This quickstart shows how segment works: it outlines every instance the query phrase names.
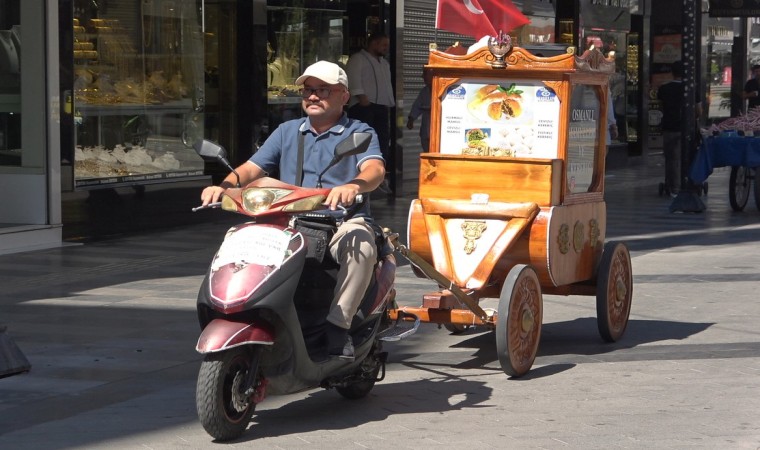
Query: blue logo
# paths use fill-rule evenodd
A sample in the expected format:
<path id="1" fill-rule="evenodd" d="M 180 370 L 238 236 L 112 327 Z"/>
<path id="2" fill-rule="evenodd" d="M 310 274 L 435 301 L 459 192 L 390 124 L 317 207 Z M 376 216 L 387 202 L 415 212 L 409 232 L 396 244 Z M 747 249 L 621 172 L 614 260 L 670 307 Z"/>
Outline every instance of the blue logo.
<path id="1" fill-rule="evenodd" d="M 464 99 L 466 93 L 466 89 L 461 85 L 454 85 L 449 87 L 446 95 L 447 99 Z"/>
<path id="2" fill-rule="evenodd" d="M 542 102 L 550 102 L 555 101 L 556 97 L 556 93 L 551 89 L 546 87 L 543 87 L 536 90 L 536 97 L 537 101 Z"/>

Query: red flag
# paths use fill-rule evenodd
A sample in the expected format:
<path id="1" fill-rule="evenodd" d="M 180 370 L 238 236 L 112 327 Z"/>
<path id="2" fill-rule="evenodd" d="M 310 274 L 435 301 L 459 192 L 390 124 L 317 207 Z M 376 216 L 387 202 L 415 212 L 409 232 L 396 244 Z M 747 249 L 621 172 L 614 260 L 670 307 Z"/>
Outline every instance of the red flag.
<path id="1" fill-rule="evenodd" d="M 437 7 L 436 28 L 469 36 L 479 39 L 485 36 L 497 36 L 499 31 L 507 33 L 520 26 L 527 24 L 531 21 L 519 11 L 510 0 L 438 0 Z"/>

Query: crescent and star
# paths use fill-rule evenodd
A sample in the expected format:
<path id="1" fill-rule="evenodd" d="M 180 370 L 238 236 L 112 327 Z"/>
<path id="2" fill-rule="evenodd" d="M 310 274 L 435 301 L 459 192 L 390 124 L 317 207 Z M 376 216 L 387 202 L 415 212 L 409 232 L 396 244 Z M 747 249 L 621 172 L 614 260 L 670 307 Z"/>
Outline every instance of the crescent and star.
<path id="1" fill-rule="evenodd" d="M 472 2 L 472 0 L 463 0 L 463 2 L 468 11 L 473 14 L 482 14 L 485 12 L 482 10 L 477 8 Z"/>

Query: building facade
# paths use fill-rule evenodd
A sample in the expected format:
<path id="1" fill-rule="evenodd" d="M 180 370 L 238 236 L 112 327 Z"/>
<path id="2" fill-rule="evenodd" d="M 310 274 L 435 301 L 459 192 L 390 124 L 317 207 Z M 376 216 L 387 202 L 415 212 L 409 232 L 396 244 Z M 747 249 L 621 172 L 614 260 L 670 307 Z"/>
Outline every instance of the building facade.
<path id="1" fill-rule="evenodd" d="M 420 151 L 414 133 L 401 128 L 422 82 L 421 72 L 432 42 L 441 49 L 453 44 L 470 45 L 473 39 L 434 29 L 436 0 L 142 0 L 138 2 L 126 0 L 0 0 L 0 181 L 4 194 L 0 211 L 0 253 L 60 245 L 63 240 L 87 239 L 209 220 L 207 215 L 190 213 L 202 187 L 224 176 L 224 169 L 203 162 L 190 147 L 197 139 L 208 138 L 227 147 L 233 166 L 244 161 L 279 123 L 302 115 L 295 79 L 310 62 L 326 59 L 343 65 L 351 54 L 362 47 L 369 32 L 382 31 L 392 37 L 390 56 L 396 94 L 396 149 L 388 162 L 393 183 L 416 178 L 415 160 Z M 667 78 L 668 65 L 680 58 L 680 0 L 656 2 L 649 0 L 517 0 L 513 1 L 532 22 L 514 33 L 516 43 L 536 53 L 551 53 L 572 45 L 579 54 L 594 46 L 617 66 L 610 83 L 615 115 L 621 131 L 611 150 L 621 164 L 631 164 L 657 146 L 657 104 L 652 101 L 654 89 Z M 707 44 L 700 65 L 701 88 L 707 107 L 706 119 L 716 121 L 742 110 L 738 95 L 750 64 L 760 60 L 760 28 L 754 19 L 709 16 L 710 4 L 705 0 L 700 25 Z"/>

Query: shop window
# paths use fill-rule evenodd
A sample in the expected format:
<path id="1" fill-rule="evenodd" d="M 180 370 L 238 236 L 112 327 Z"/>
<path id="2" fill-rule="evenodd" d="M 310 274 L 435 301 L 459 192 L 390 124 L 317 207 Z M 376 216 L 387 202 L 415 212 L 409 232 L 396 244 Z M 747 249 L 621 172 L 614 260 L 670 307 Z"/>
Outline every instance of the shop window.
<path id="1" fill-rule="evenodd" d="M 75 0 L 73 4 L 73 55 L 74 59 L 73 94 L 75 131 L 74 180 L 77 187 L 175 180 L 203 175 L 203 163 L 190 146 L 203 136 L 204 78 L 202 11 L 195 0 L 157 0 L 94 2 L 87 0 Z"/>
<path id="2" fill-rule="evenodd" d="M 0 63 L 0 166 L 18 166 L 22 165 L 21 150 L 21 72 L 20 13 L 20 0 L 0 0 Z"/>

